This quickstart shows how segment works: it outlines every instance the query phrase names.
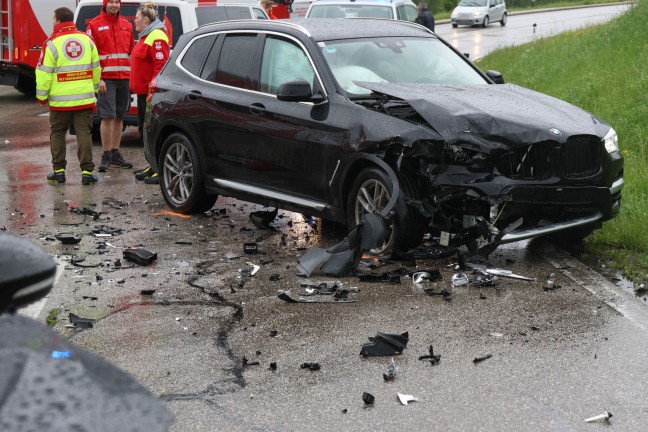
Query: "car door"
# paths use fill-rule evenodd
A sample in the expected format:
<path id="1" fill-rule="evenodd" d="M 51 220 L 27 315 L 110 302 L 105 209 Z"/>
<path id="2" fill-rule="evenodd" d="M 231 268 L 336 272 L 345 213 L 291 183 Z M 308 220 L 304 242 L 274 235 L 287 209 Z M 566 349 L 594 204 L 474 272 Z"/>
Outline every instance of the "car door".
<path id="1" fill-rule="evenodd" d="M 501 20 L 502 13 L 501 0 L 490 0 L 490 21 L 492 22 L 496 22 Z"/>

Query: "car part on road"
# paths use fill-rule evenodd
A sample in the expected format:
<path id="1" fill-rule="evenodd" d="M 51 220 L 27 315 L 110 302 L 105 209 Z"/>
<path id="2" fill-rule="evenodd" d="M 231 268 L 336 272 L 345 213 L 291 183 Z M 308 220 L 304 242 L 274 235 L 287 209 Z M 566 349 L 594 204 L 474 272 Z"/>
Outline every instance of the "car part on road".
<path id="1" fill-rule="evenodd" d="M 409 402 L 418 401 L 418 398 L 411 395 L 407 395 L 399 393 L 397 393 L 397 396 L 399 400 L 402 405 L 408 405 Z"/>
<path id="2" fill-rule="evenodd" d="M 453 275 L 451 280 L 453 288 L 454 287 L 456 287 L 466 285 L 470 282 L 467 275 L 465 273 L 461 272 Z"/>
<path id="3" fill-rule="evenodd" d="M 367 392 L 363 392 L 362 396 L 363 402 L 364 400 L 365 405 L 373 405 L 375 401 L 375 397 L 371 394 Z"/>
<path id="4" fill-rule="evenodd" d="M 141 248 L 128 248 L 123 251 L 123 258 L 130 261 L 134 262 L 143 266 L 147 266 L 153 263 L 157 258 L 157 253 L 153 253 L 145 249 Z"/>
<path id="5" fill-rule="evenodd" d="M 441 355 L 435 355 L 434 352 L 433 347 L 434 346 L 430 345 L 429 350 L 429 355 L 427 355 L 419 356 L 418 360 L 428 360 L 431 364 L 435 365 L 439 363 L 441 358 Z"/>
<path id="6" fill-rule="evenodd" d="M 394 380 L 399 369 L 395 364 L 393 357 L 390 362 L 387 366 L 387 369 L 385 373 L 383 373 L 383 377 L 385 381 L 389 381 Z"/>
<path id="7" fill-rule="evenodd" d="M 276 217 L 278 212 L 278 208 L 273 209 L 275 210 L 269 211 L 257 211 L 250 214 L 249 217 L 250 221 L 258 228 L 263 230 L 267 230 L 271 229 L 270 224 Z"/>
<path id="8" fill-rule="evenodd" d="M 257 254 L 258 252 L 258 244 L 255 242 L 245 242 L 243 246 L 243 250 L 244 254 Z"/>
<path id="9" fill-rule="evenodd" d="M 69 320 L 72 326 L 76 328 L 93 328 L 93 324 L 97 321 L 93 319 L 83 318 L 78 316 L 73 313 L 69 313 Z"/>
<path id="10" fill-rule="evenodd" d="M 589 423 L 592 422 L 603 422 L 603 421 L 607 422 L 614 415 L 610 412 L 606 411 L 601 414 L 590 418 L 585 419 L 584 421 Z"/>
<path id="11" fill-rule="evenodd" d="M 251 366 L 260 365 L 260 362 L 255 360 L 256 361 L 252 361 L 248 360 L 246 356 L 243 356 L 242 363 L 243 366 Z"/>
<path id="12" fill-rule="evenodd" d="M 400 354 L 406 347 L 409 340 L 409 335 L 407 331 L 401 334 L 389 334 L 378 332 L 375 337 L 370 337 L 370 342 L 364 344 L 361 349 L 360 355 L 365 357 L 370 356 L 384 356 Z"/>
<path id="13" fill-rule="evenodd" d="M 487 354 L 482 356 L 474 358 L 473 361 L 476 364 L 488 359 L 492 357 L 492 354 Z"/>
<path id="14" fill-rule="evenodd" d="M 430 270 L 421 270 L 416 272 L 412 274 L 412 280 L 414 284 L 419 284 L 425 282 L 435 282 L 442 279 L 441 272 L 437 269 Z"/>
<path id="15" fill-rule="evenodd" d="M 279 290 L 278 298 L 286 302 L 291 303 L 299 303 L 322 304 L 340 304 L 353 303 L 357 303 L 357 300 L 335 300 L 331 301 L 309 300 L 303 300 L 291 298 L 290 291 L 283 291 Z"/>
<path id="16" fill-rule="evenodd" d="M 259 271 L 260 267 L 259 265 L 254 264 L 250 262 L 247 262 L 245 263 L 253 267 L 252 268 L 250 271 L 250 276 L 253 276 Z"/>
<path id="17" fill-rule="evenodd" d="M 307 363 L 302 363 L 300 367 L 302 369 L 308 369 L 311 371 L 316 371 L 321 369 L 321 367 L 319 363 L 315 363 L 305 362 Z"/>
<path id="18" fill-rule="evenodd" d="M 445 301 L 451 301 L 452 299 L 452 293 L 449 289 L 444 289 L 439 292 L 438 292 L 433 288 L 427 288 L 423 291 L 427 294 L 431 296 L 439 295 L 443 297 Z"/>
<path id="19" fill-rule="evenodd" d="M 75 235 L 70 233 L 60 233 L 56 235 L 55 234 L 55 238 L 61 242 L 63 244 L 69 245 L 73 244 L 77 244 L 81 241 L 81 237 Z"/>
<path id="20" fill-rule="evenodd" d="M 483 275 L 487 276 L 489 275 L 498 276 L 529 281 L 535 281 L 538 279 L 515 274 L 510 270 L 495 268 L 490 269 L 483 265 L 476 264 L 470 263 L 466 263 L 466 266 Z"/>

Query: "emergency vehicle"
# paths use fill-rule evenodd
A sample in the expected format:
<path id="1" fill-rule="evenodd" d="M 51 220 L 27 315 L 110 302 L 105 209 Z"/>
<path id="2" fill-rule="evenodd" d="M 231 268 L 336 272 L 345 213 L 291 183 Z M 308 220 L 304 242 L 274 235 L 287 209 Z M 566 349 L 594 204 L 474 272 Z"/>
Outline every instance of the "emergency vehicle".
<path id="1" fill-rule="evenodd" d="M 67 7 L 74 11 L 79 0 L 58 0 L 54 2 L 50 0 L 0 0 L 0 85 L 11 85 L 24 94 L 35 95 L 35 69 L 41 53 L 42 45 L 51 34 L 53 30 L 53 12 L 56 7 Z"/>

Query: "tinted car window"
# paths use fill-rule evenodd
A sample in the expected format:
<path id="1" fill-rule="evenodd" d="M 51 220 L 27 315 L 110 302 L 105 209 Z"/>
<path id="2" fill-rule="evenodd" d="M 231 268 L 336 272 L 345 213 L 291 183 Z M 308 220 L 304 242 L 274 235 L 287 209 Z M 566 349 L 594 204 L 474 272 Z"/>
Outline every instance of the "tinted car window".
<path id="1" fill-rule="evenodd" d="M 251 55 L 248 55 L 252 52 L 256 39 L 256 35 L 228 35 L 224 41 L 219 60 L 215 81 L 218 83 L 236 87 L 245 88 L 247 76 L 253 59 Z"/>
<path id="2" fill-rule="evenodd" d="M 196 9 L 196 14 L 198 25 L 202 25 L 215 22 L 223 21 L 228 19 L 227 14 L 226 8 L 222 7 L 212 6 L 201 6 Z"/>
<path id="3" fill-rule="evenodd" d="M 212 45 L 216 35 L 209 35 L 205 37 L 195 39 L 184 55 L 181 61 L 181 65 L 191 73 L 194 75 L 199 76 L 201 67 L 206 55 Z"/>
<path id="4" fill-rule="evenodd" d="M 391 6 L 354 5 L 344 5 L 315 5 L 311 7 L 308 18 L 378 18 L 392 19 L 393 18 Z"/>
<path id="5" fill-rule="evenodd" d="M 414 21 L 418 14 L 415 7 L 410 5 L 402 5 L 397 8 L 398 15 L 398 19 L 405 21 L 414 22 Z"/>
<path id="6" fill-rule="evenodd" d="M 169 38 L 171 43 L 171 47 L 175 45 L 183 32 L 182 22 L 179 7 L 161 6 L 157 8 L 159 18 L 165 24 Z M 83 6 L 79 11 L 75 25 L 79 31 L 85 32 L 88 24 L 91 20 L 100 14 L 101 8 L 100 4 L 95 6 Z M 130 22 L 133 23 L 139 5 L 132 5 L 122 4 L 120 11 L 121 15 Z M 139 40 L 139 33 L 133 28 L 135 40 Z"/>
<path id="7" fill-rule="evenodd" d="M 310 62 L 305 52 L 297 45 L 288 40 L 272 37 L 268 37 L 265 42 L 264 50 L 262 59 L 260 83 L 260 91 L 276 95 L 279 86 L 284 83 L 294 79 L 301 78 L 305 80 L 313 87 L 314 76 L 314 71 Z"/>

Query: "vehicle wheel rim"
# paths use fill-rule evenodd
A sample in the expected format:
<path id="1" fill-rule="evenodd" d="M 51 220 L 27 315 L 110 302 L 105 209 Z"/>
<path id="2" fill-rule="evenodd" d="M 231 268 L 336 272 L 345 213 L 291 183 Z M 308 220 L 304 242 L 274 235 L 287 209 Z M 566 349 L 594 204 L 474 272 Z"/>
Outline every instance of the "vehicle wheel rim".
<path id="1" fill-rule="evenodd" d="M 375 179 L 371 179 L 364 182 L 360 187 L 357 193 L 355 203 L 355 221 L 357 225 L 362 222 L 364 214 L 369 213 L 379 213 L 386 207 L 391 198 L 391 194 L 385 185 L 381 182 Z M 378 253 L 383 252 L 392 242 L 393 220 L 386 220 L 387 236 L 386 234 L 387 242 L 381 247 L 372 251 Z"/>
<path id="2" fill-rule="evenodd" d="M 179 143 L 174 143 L 169 148 L 165 156 L 162 175 L 167 195 L 172 202 L 177 205 L 182 205 L 186 203 L 191 193 L 193 185 L 193 165 L 191 157 L 186 147 Z"/>

